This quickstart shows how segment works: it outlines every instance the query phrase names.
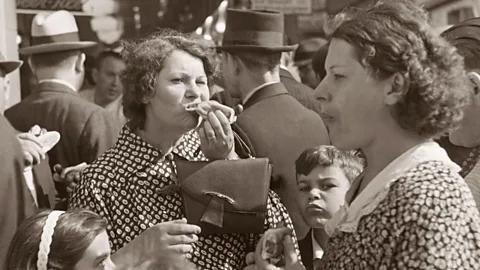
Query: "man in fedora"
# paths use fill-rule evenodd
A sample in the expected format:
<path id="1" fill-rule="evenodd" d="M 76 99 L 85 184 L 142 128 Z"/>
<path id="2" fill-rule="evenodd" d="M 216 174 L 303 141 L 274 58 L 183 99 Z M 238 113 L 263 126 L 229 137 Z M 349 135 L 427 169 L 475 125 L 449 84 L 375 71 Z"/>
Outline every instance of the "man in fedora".
<path id="1" fill-rule="evenodd" d="M 317 87 L 321 80 L 316 75 L 313 69 L 312 64 L 312 60 L 314 55 L 323 45 L 327 44 L 327 40 L 317 37 L 313 37 L 315 38 L 310 38 L 300 41 L 299 45 L 295 52 L 294 57 L 295 66 L 298 68 L 301 80 L 305 84 L 314 89 Z"/>
<path id="2" fill-rule="evenodd" d="M 329 138 L 324 124 L 319 115 L 301 105 L 296 99 L 291 96 L 285 87 L 280 81 L 279 70 L 280 60 L 282 52 L 295 50 L 296 46 L 282 46 L 284 28 L 283 15 L 277 12 L 228 9 L 226 25 L 222 46 L 217 47 L 221 54 L 223 82 L 230 95 L 241 100 L 244 111 L 238 115 L 236 124 L 232 127 L 247 144 L 256 157 L 268 157 L 273 165 L 271 188 L 278 193 L 289 212 L 294 223 L 299 240 L 306 235 L 308 229 L 300 214 L 295 200 L 297 189 L 294 162 L 304 149 L 318 145 L 329 144 Z"/>
<path id="3" fill-rule="evenodd" d="M 18 137 L 17 133 L 3 115 L 8 94 L 8 74 L 16 70 L 22 65 L 22 61 L 7 61 L 0 51 L 0 133 L 3 137 L 0 141 L 0 205 L 2 206 L 0 210 L 0 265 L 3 265 L 7 252 L 8 246 L 15 232 L 22 221 L 27 217 L 34 213 L 39 207 L 46 208 L 53 206 L 55 195 L 51 173 L 48 165 L 45 161 L 33 167 L 32 174 L 35 194 L 32 194 L 24 178 L 24 165 L 28 155 L 38 155 L 38 147 L 34 148 L 36 143 L 34 135 L 24 134 Z M 34 196 L 36 199 L 34 203 Z"/>
<path id="4" fill-rule="evenodd" d="M 39 13 L 33 18 L 32 27 L 32 46 L 20 49 L 20 53 L 30 55 L 29 63 L 39 82 L 32 94 L 11 108 L 6 111 L 5 115 L 16 129 L 26 133 L 32 126 L 37 125 L 48 130 L 58 131 L 62 137 L 60 141 L 49 153 L 51 169 L 56 163 L 66 167 L 77 165 L 83 162 L 90 163 L 112 146 L 116 139 L 120 128 L 113 116 L 102 108 L 83 99 L 78 95 L 77 91 L 83 83 L 85 70 L 84 63 L 86 57 L 82 50 L 94 46 L 96 42 L 83 42 L 79 40 L 78 29 L 73 15 L 67 11 L 58 11 L 50 13 Z M 64 186 L 56 183 L 59 194 L 63 201 L 61 205 L 56 206 L 61 209 L 65 208 L 67 193 Z"/>

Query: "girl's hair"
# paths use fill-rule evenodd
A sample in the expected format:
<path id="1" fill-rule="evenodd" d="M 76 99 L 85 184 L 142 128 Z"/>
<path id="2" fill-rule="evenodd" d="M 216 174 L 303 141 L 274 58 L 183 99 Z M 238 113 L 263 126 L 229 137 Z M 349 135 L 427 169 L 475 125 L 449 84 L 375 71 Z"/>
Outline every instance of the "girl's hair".
<path id="1" fill-rule="evenodd" d="M 93 212 L 85 210 L 74 210 L 65 212 L 59 217 L 53 233 L 48 260 L 47 269 L 52 270 L 59 270 L 72 269 L 83 256 L 84 252 L 98 235 L 106 230 L 106 221 Z M 6 269 L 13 270 L 36 270 L 37 256 L 41 239 L 42 232 L 48 216 L 53 211 L 49 210 L 45 210 L 23 221 L 10 244 L 8 255 L 6 262 Z"/>
<path id="2" fill-rule="evenodd" d="M 403 98 L 392 109 L 392 114 L 402 128 L 406 129 L 426 138 L 433 138 L 438 137 L 455 128 L 463 116 L 463 108 L 470 100 L 472 91 L 463 63 L 463 59 L 457 52 L 455 48 L 437 34 L 429 25 L 427 13 L 412 0 L 380 0 L 372 7 L 365 9 L 351 9 L 338 14 L 325 24 L 325 29 L 330 38 L 344 40 L 354 47 L 358 60 L 370 73 L 375 79 L 386 79 L 396 74 L 400 75 L 405 79 L 394 83 L 393 87 L 404 92 Z"/>

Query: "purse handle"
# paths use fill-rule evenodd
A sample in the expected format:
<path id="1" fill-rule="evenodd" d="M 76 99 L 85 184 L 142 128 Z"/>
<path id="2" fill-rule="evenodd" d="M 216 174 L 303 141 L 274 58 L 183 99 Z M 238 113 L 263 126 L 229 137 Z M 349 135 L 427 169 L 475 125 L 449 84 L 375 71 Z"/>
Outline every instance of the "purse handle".
<path id="1" fill-rule="evenodd" d="M 254 151 L 253 146 L 250 140 L 245 132 L 235 123 L 233 124 L 232 125 L 232 129 L 234 136 L 234 137 L 236 144 L 236 153 L 242 158 L 251 158 L 255 158 L 256 154 Z M 238 151 L 240 150 L 241 152 Z"/>

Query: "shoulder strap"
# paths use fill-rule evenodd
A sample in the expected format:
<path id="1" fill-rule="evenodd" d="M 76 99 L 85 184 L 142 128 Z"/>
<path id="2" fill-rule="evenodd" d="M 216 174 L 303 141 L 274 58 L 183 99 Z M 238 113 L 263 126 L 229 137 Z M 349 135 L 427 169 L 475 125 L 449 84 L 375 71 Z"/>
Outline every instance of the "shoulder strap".
<path id="1" fill-rule="evenodd" d="M 251 158 L 256 157 L 256 154 L 254 150 L 253 146 L 246 133 L 235 123 L 233 123 L 232 126 L 235 142 L 235 150 L 237 154 L 240 158 Z"/>

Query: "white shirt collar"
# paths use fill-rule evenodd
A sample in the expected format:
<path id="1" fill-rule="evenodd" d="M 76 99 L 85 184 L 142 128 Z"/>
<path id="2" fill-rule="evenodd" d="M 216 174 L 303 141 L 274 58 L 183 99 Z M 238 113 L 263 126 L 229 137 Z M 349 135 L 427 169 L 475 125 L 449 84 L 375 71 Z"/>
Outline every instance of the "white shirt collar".
<path id="1" fill-rule="evenodd" d="M 277 83 L 279 83 L 279 81 L 272 81 L 274 82 L 269 82 L 262 84 L 258 86 L 248 93 L 242 101 L 243 106 L 253 95 L 254 94 L 261 89 L 266 86 L 271 85 Z"/>
<path id="2" fill-rule="evenodd" d="M 315 236 L 313 230 L 313 228 L 311 233 L 312 241 L 312 246 L 313 256 L 313 260 L 318 259 L 322 259 L 324 252 L 324 251 L 320 245 L 315 238 Z"/>
<path id="3" fill-rule="evenodd" d="M 68 82 L 64 80 L 58 79 L 43 79 L 44 80 L 40 80 L 38 83 L 48 82 L 52 82 L 64 85 L 66 86 L 72 90 L 76 92 L 77 91 L 75 87 L 71 84 Z"/>

